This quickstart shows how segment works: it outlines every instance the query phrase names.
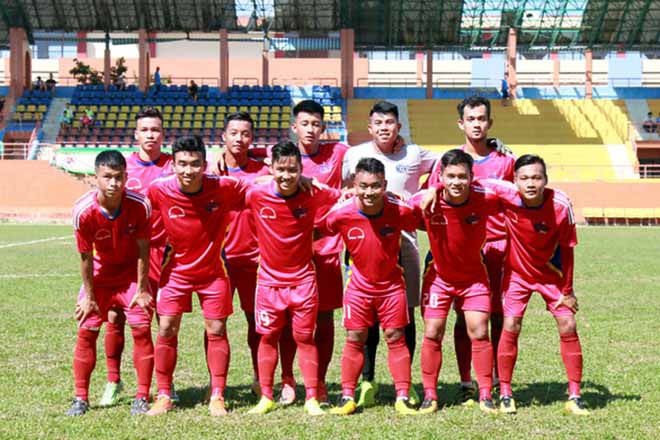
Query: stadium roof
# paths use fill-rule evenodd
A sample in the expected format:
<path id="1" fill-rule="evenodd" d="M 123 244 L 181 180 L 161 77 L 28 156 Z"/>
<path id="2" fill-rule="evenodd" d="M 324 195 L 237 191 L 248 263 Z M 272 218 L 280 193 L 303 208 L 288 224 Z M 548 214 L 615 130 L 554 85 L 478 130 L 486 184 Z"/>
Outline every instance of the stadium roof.
<path id="1" fill-rule="evenodd" d="M 495 50 L 505 47 L 508 29 L 512 27 L 518 30 L 518 44 L 521 49 L 607 48 L 616 49 L 657 49 L 660 42 L 660 0 L 368 0 L 362 1 L 340 0 L 0 0 L 0 47 L 8 46 L 8 27 L 24 27 L 32 40 L 35 32 L 64 32 L 87 31 L 128 32 L 140 29 L 159 32 L 195 32 L 213 31 L 223 28 L 236 31 L 265 27 L 269 31 L 296 32 L 301 36 L 327 36 L 328 32 L 346 28 L 354 28 L 356 45 L 359 49 L 408 49 L 429 48 L 438 49 L 457 48 Z M 249 20 L 249 26 L 237 18 L 242 15 L 250 15 L 256 20 Z"/>

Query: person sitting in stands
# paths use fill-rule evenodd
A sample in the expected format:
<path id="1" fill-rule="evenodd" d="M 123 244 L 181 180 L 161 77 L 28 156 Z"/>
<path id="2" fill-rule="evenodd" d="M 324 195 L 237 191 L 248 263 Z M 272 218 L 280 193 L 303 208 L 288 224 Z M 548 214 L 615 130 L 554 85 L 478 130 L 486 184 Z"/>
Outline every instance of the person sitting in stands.
<path id="1" fill-rule="evenodd" d="M 74 117 L 73 112 L 68 104 L 67 105 L 63 111 L 62 115 L 60 117 L 60 123 L 62 128 L 69 128 L 71 125 Z"/>
<path id="2" fill-rule="evenodd" d="M 648 112 L 646 118 L 643 123 L 643 127 L 644 131 L 648 133 L 652 133 L 656 131 L 657 127 L 657 123 L 656 120 L 654 120 L 652 112 Z"/>
<path id="3" fill-rule="evenodd" d="M 91 128 L 94 124 L 94 112 L 90 109 L 88 108 L 84 110 L 84 113 L 81 119 L 82 126 L 87 128 Z"/>
<path id="4" fill-rule="evenodd" d="M 46 80 L 45 85 L 47 91 L 51 92 L 51 94 L 54 94 L 54 90 L 57 83 L 58 82 L 54 80 L 53 75 L 52 73 L 49 74 L 49 78 L 50 79 Z"/>
<path id="5" fill-rule="evenodd" d="M 197 101 L 197 96 L 199 88 L 197 84 L 192 79 L 188 88 L 189 94 L 191 98 L 193 101 Z"/>
<path id="6" fill-rule="evenodd" d="M 45 85 L 41 77 L 39 75 L 34 83 L 33 88 L 35 90 L 41 91 L 45 91 Z"/>

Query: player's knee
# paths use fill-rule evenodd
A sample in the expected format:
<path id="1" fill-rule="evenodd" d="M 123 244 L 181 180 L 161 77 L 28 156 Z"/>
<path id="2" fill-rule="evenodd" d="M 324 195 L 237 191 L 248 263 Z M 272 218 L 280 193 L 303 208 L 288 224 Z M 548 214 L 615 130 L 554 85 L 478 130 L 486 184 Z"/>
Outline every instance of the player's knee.
<path id="1" fill-rule="evenodd" d="M 296 344 L 313 344 L 314 340 L 313 337 L 313 333 L 302 332 L 294 330 L 293 333 L 293 337 Z"/>
<path id="2" fill-rule="evenodd" d="M 387 343 L 392 343 L 396 341 L 402 337 L 404 337 L 404 330 L 401 328 L 397 328 L 393 329 L 384 329 L 384 335 Z"/>
<path id="3" fill-rule="evenodd" d="M 348 330 L 347 335 L 347 340 L 348 340 L 352 342 L 357 342 L 365 345 L 368 338 L 369 333 L 367 329 L 362 329 L 364 330 Z"/>
<path id="4" fill-rule="evenodd" d="M 567 334 L 576 333 L 577 329 L 576 322 L 573 316 L 568 316 L 562 317 L 557 318 L 558 329 L 560 334 Z"/>
<path id="5" fill-rule="evenodd" d="M 468 327 L 468 335 L 471 340 L 487 340 L 489 337 L 488 330 L 488 326 L 484 324 L 479 324 L 477 325 Z"/>
<path id="6" fill-rule="evenodd" d="M 514 317 L 505 317 L 502 327 L 505 330 L 510 333 L 520 333 L 522 325 L 522 318 Z"/>
<path id="7" fill-rule="evenodd" d="M 439 341 L 443 339 L 444 335 L 444 326 L 437 323 L 425 322 L 424 335 L 425 338 L 431 339 Z"/>
<path id="8" fill-rule="evenodd" d="M 158 335 L 162 337 L 172 337 L 177 336 L 179 329 L 179 321 L 171 317 L 167 317 L 161 316 L 159 322 L 159 326 Z"/>
<path id="9" fill-rule="evenodd" d="M 226 331 L 226 327 L 225 320 L 221 319 L 216 319 L 210 320 L 211 319 L 205 321 L 206 328 L 206 332 L 209 334 L 220 336 L 224 335 Z"/>

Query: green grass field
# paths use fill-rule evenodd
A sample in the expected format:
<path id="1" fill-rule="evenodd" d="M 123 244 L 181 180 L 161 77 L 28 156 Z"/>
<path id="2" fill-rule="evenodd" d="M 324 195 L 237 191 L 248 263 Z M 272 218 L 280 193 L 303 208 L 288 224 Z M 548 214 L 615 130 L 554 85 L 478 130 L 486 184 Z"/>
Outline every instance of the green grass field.
<path id="1" fill-rule="evenodd" d="M 130 338 L 128 334 L 122 372 L 127 387 L 120 405 L 106 410 L 95 407 L 105 383 L 105 362 L 100 337 L 99 354 L 91 388 L 92 411 L 82 418 L 71 419 L 64 416 L 73 392 L 71 365 L 76 332 L 73 310 L 80 283 L 75 247 L 69 226 L 0 225 L 0 283 L 3 300 L 0 306 L 0 438 L 211 438 L 429 438 L 619 438 L 623 439 L 658 438 L 660 427 L 660 277 L 659 264 L 660 228 L 580 228 L 577 254 L 576 287 L 581 306 L 578 321 L 585 359 L 583 396 L 592 414 L 587 419 L 564 415 L 565 379 L 555 324 L 538 295 L 527 309 L 514 385 L 520 413 L 513 417 L 483 415 L 475 408 L 462 408 L 455 400 L 458 378 L 451 336 L 444 345 L 444 362 L 440 379 L 440 393 L 443 409 L 432 416 L 398 417 L 392 406 L 393 390 L 387 369 L 385 344 L 379 351 L 377 378 L 383 385 L 379 406 L 350 417 L 307 418 L 300 404 L 261 417 L 249 416 L 245 413 L 256 401 L 250 393 L 251 371 L 244 318 L 239 311 L 228 320 L 232 354 L 227 398 L 232 410 L 227 418 L 211 419 L 201 401 L 208 378 L 202 344 L 203 323 L 199 311 L 185 317 L 179 344 L 180 352 L 175 382 L 182 399 L 181 408 L 161 418 L 131 417 L 129 412 L 135 381 L 132 369 Z M 331 400 L 340 393 L 339 360 L 344 338 L 337 311 L 337 343 L 328 378 Z M 418 318 L 418 349 L 413 366 L 413 381 L 421 392 L 419 358 L 422 324 Z"/>

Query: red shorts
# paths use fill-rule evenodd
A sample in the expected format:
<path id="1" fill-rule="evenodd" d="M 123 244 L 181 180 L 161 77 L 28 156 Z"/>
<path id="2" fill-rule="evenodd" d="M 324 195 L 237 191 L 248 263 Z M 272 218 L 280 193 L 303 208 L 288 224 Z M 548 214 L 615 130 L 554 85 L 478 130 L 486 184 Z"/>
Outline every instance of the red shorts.
<path id="1" fill-rule="evenodd" d="M 100 328 L 103 322 L 107 321 L 108 311 L 113 308 L 117 308 L 122 309 L 130 326 L 151 325 L 152 314 L 146 313 L 143 309 L 138 306 L 128 308 L 137 290 L 137 283 L 133 282 L 127 285 L 114 287 L 95 287 L 95 298 L 99 309 L 98 313 L 94 312 L 78 325 L 87 329 Z M 81 286 L 78 299 L 82 299 L 85 295 L 84 286 Z"/>
<path id="2" fill-rule="evenodd" d="M 405 288 L 403 288 L 385 296 L 364 296 L 358 291 L 348 287 L 344 295 L 343 316 L 343 325 L 348 330 L 360 330 L 367 329 L 373 326 L 376 322 L 380 323 L 381 328 L 388 329 L 404 328 L 409 322 L 407 296 Z"/>
<path id="3" fill-rule="evenodd" d="M 257 275 L 258 265 L 252 262 L 244 262 L 237 259 L 225 261 L 232 292 L 238 291 L 241 309 L 245 312 L 254 313 L 254 303 L 257 281 Z"/>
<path id="4" fill-rule="evenodd" d="M 199 283 L 193 283 L 179 280 L 169 277 L 166 284 L 158 290 L 157 301 L 157 311 L 160 316 L 176 316 L 185 313 L 192 312 L 192 293 L 196 292 L 198 296 L 203 315 L 205 319 L 220 319 L 228 317 L 233 312 L 232 303 L 232 298 L 228 279 L 223 277 L 216 278 L 209 282 Z"/>
<path id="5" fill-rule="evenodd" d="M 157 293 L 161 274 L 165 247 L 150 247 L 149 272 L 149 282 L 152 294 L 155 297 Z"/>
<path id="6" fill-rule="evenodd" d="M 501 287 L 502 279 L 503 264 L 506 253 L 507 245 L 506 239 L 491 241 L 487 242 L 483 249 L 484 256 L 488 275 L 491 292 L 491 313 L 501 314 L 503 310 L 502 307 L 502 291 Z"/>
<path id="7" fill-rule="evenodd" d="M 261 334 L 269 334 L 279 332 L 291 321 L 293 331 L 301 333 L 313 333 L 315 329 L 318 307 L 318 292 L 315 278 L 302 284 L 285 287 L 266 286 L 257 284 L 255 308 L 256 331 Z"/>
<path id="8" fill-rule="evenodd" d="M 562 305 L 556 309 L 553 308 L 554 304 L 558 301 L 561 295 L 561 291 L 557 284 L 549 283 L 532 283 L 528 282 L 516 274 L 507 274 L 503 280 L 503 291 L 505 292 L 503 298 L 503 306 L 504 316 L 513 317 L 523 317 L 532 294 L 535 291 L 540 293 L 546 303 L 546 309 L 554 316 L 572 316 L 573 312 L 568 308 Z"/>
<path id="9" fill-rule="evenodd" d="M 342 307 L 343 278 L 340 257 L 340 253 L 335 254 L 323 255 L 313 254 L 313 263 L 315 267 L 316 276 L 319 295 L 319 302 L 318 311 L 331 311 Z"/>
<path id="10" fill-rule="evenodd" d="M 422 315 L 424 319 L 437 319 L 446 318 L 453 302 L 456 311 L 477 311 L 490 313 L 490 291 L 486 279 L 475 282 L 462 285 L 456 285 L 443 281 L 442 278 L 433 271 L 435 277 L 425 276 L 424 283 L 422 290 Z M 427 271 L 428 276 L 432 271 Z"/>

